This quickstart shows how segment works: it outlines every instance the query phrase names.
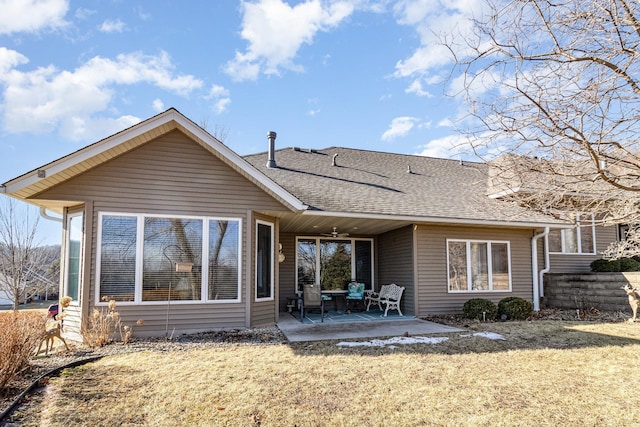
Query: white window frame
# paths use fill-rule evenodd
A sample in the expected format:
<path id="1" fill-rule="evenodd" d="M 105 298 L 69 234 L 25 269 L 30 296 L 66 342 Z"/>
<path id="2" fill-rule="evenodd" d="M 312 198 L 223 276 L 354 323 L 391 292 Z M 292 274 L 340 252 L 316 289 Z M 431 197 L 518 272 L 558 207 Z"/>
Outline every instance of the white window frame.
<path id="1" fill-rule="evenodd" d="M 568 229 L 560 229 L 561 247 L 561 251 L 549 251 L 550 254 L 575 255 L 597 255 L 596 244 L 596 237 L 594 215 L 592 214 L 586 214 L 591 217 L 585 221 L 590 221 L 590 225 L 581 225 L 581 222 L 586 220 L 581 219 L 580 215 L 576 214 L 576 225 L 570 229 L 576 232 L 577 246 L 577 252 L 568 252 L 566 248 L 567 247 L 566 238 L 566 233 Z M 582 252 L 582 236 L 585 231 L 590 229 L 593 245 L 592 252 Z"/>
<path id="2" fill-rule="evenodd" d="M 273 301 L 275 298 L 275 265 L 274 261 L 275 257 L 275 238 L 274 234 L 275 230 L 275 225 L 271 222 L 256 219 L 255 224 L 254 270 L 254 298 L 255 302 Z M 259 225 L 269 226 L 270 230 L 270 243 L 271 255 L 269 259 L 270 296 L 258 298 L 258 285 L 257 287 L 258 279 L 258 242 L 259 244 L 258 233 Z"/>
<path id="3" fill-rule="evenodd" d="M 302 236 L 296 236 L 295 253 L 295 286 L 296 292 L 300 292 L 303 290 L 298 288 L 299 284 L 298 275 L 298 246 L 300 240 L 315 240 L 317 248 L 316 255 L 316 283 L 320 283 L 320 278 L 321 274 L 320 267 L 321 262 L 320 257 L 320 242 L 324 240 L 335 241 L 340 241 L 351 242 L 353 248 L 355 248 L 355 241 L 367 241 L 371 242 L 371 287 L 365 290 L 375 290 L 375 277 L 374 238 L 350 238 L 346 237 L 342 238 L 338 237 Z M 356 278 L 356 258 L 355 250 L 352 249 L 351 258 L 351 277 Z"/>
<path id="4" fill-rule="evenodd" d="M 81 298 L 82 282 L 82 274 L 84 262 L 84 246 L 85 242 L 84 235 L 84 211 L 76 211 L 78 212 L 67 213 L 66 224 L 67 231 L 65 238 L 65 267 L 63 291 L 64 296 L 68 295 L 68 285 L 70 265 L 69 266 L 70 256 L 71 226 L 71 220 L 78 217 L 82 218 L 81 229 L 80 262 L 78 264 L 78 281 L 77 298 L 75 298 L 71 301 L 71 305 L 79 305 L 79 299 Z"/>
<path id="5" fill-rule="evenodd" d="M 162 214 L 138 214 L 115 212 L 98 212 L 98 231 L 96 255 L 96 273 L 95 277 L 96 289 L 95 302 L 96 306 L 105 306 L 109 303 L 100 300 L 100 289 L 102 233 L 103 216 L 112 216 L 133 217 L 137 218 L 136 229 L 135 294 L 134 301 L 118 301 L 118 305 L 166 305 L 167 301 L 142 301 L 143 260 L 144 244 L 144 218 L 172 218 L 201 220 L 203 224 L 202 253 L 202 267 L 201 298 L 197 300 L 171 300 L 169 304 L 195 304 L 210 303 L 217 304 L 240 303 L 242 299 L 242 270 L 243 262 L 242 245 L 243 223 L 241 218 L 229 217 L 214 217 Z M 209 253 L 209 222 L 218 220 L 225 221 L 234 221 L 238 223 L 238 276 L 237 299 L 212 300 L 208 299 L 208 279 L 209 269 L 208 265 Z"/>
<path id="6" fill-rule="evenodd" d="M 447 261 L 446 265 L 447 277 L 447 289 L 448 293 L 508 293 L 512 292 L 512 265 L 511 258 L 510 241 L 494 240 L 462 239 L 446 239 L 446 255 Z M 450 253 L 449 246 L 450 242 L 461 242 L 466 244 L 467 279 L 467 290 L 452 290 L 451 287 L 449 271 L 450 267 Z M 476 290 L 472 289 L 473 285 L 472 280 L 471 255 L 471 243 L 487 243 L 487 267 L 488 283 L 489 289 L 483 290 Z M 507 244 L 508 275 L 509 289 L 493 290 L 493 270 L 491 244 Z"/>

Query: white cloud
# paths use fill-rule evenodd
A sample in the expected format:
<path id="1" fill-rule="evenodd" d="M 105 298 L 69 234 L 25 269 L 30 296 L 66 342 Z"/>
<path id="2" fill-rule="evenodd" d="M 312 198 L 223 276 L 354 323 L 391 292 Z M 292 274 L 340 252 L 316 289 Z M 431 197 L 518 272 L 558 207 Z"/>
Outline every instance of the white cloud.
<path id="1" fill-rule="evenodd" d="M 470 146 L 470 139 L 460 134 L 455 134 L 433 140 L 417 148 L 421 151 L 415 154 L 427 157 L 446 158 L 453 158 L 458 159 Z"/>
<path id="2" fill-rule="evenodd" d="M 407 135 L 419 122 L 419 118 L 404 116 L 402 117 L 398 117 L 393 119 L 387 130 L 382 134 L 381 139 L 384 141 L 391 141 L 399 137 Z"/>
<path id="3" fill-rule="evenodd" d="M 483 2 L 472 0 L 400 0 L 395 4 L 393 9 L 396 20 L 399 24 L 413 27 L 420 39 L 420 44 L 410 56 L 397 62 L 395 68 L 394 76 L 398 78 L 413 78 L 406 91 L 421 96 L 429 96 L 429 92 L 424 88 L 425 84 L 429 85 L 441 83 L 443 79 L 441 74 L 443 69 L 453 64 L 454 59 L 448 48 L 443 45 L 442 36 L 448 35 L 450 41 L 452 34 L 458 35 L 458 40 L 464 40 L 466 35 L 470 33 L 472 26 L 470 18 L 480 15 Z M 456 53 L 465 55 L 462 46 L 466 43 L 462 41 L 461 50 Z"/>
<path id="4" fill-rule="evenodd" d="M 84 20 L 97 13 L 97 11 L 95 10 L 84 8 L 77 8 L 74 14 L 75 18 L 79 19 L 80 20 Z"/>
<path id="5" fill-rule="evenodd" d="M 83 117 L 79 116 L 65 117 L 60 121 L 59 129 L 59 133 L 63 138 L 74 141 L 96 140 L 115 133 L 139 123 L 141 119 L 137 117 L 129 115 L 126 115 L 115 118 L 97 117 Z"/>
<path id="6" fill-rule="evenodd" d="M 69 24 L 64 19 L 69 7 L 69 0 L 0 0 L 0 34 L 8 34 L 20 32 L 36 32 L 64 27 Z"/>
<path id="7" fill-rule="evenodd" d="M 57 130 L 63 135 L 72 139 L 83 138 L 88 135 L 88 129 L 100 130 L 112 126 L 129 125 L 140 119 L 128 116 L 112 119 L 101 118 L 96 116 L 112 107 L 118 86 L 144 83 L 172 92 L 185 95 L 202 86 L 202 82 L 189 75 L 174 75 L 170 57 L 163 52 L 156 56 L 150 56 L 137 53 L 119 55 L 114 59 L 95 57 L 73 71 L 61 71 L 52 66 L 42 67 L 26 72 L 16 69 L 14 65 L 26 63 L 27 59 L 16 52 L 4 49 L 0 52 L 0 68 L 6 71 L 0 74 L 0 87 L 4 87 L 3 100 L 0 109 L 3 113 L 2 122 L 4 131 L 11 133 L 20 133 L 25 132 L 38 133 L 51 132 Z"/>
<path id="8" fill-rule="evenodd" d="M 243 18 L 241 36 L 249 45 L 244 53 L 236 51 L 236 57 L 225 64 L 225 72 L 237 81 L 257 79 L 260 73 L 278 75 L 282 69 L 294 71 L 302 71 L 303 67 L 294 63 L 294 59 L 303 44 L 311 44 L 316 34 L 322 31 L 328 31 L 337 26 L 353 13 L 355 6 L 353 1 L 343 0 L 307 0 L 292 6 L 281 0 L 260 0 L 253 2 L 246 1 L 242 3 Z"/>
<path id="9" fill-rule="evenodd" d="M 437 127 L 453 127 L 454 125 L 453 121 L 449 118 L 444 118 L 438 122 Z"/>
<path id="10" fill-rule="evenodd" d="M 423 87 L 421 79 L 415 79 L 405 91 L 405 93 L 413 93 L 417 95 L 418 96 L 431 98 L 434 96 L 429 92 L 424 90 Z"/>
<path id="11" fill-rule="evenodd" d="M 220 114 L 226 111 L 228 106 L 231 102 L 229 95 L 229 90 L 219 85 L 214 84 L 211 88 L 208 95 L 204 98 L 208 99 L 213 100 L 212 109 L 216 114 Z"/>
<path id="12" fill-rule="evenodd" d="M 116 20 L 106 20 L 98 27 L 99 31 L 106 33 L 122 33 L 125 29 L 125 23 L 118 19 Z"/>
<path id="13" fill-rule="evenodd" d="M 220 114 L 226 111 L 228 107 L 228 106 L 231 102 L 231 98 L 223 98 L 216 100 L 212 106 L 215 113 Z"/>
<path id="14" fill-rule="evenodd" d="M 29 62 L 28 58 L 16 51 L 8 49 L 4 47 L 0 47 L 0 81 L 2 75 L 6 75 L 10 70 L 19 65 L 26 64 Z"/>
<path id="15" fill-rule="evenodd" d="M 164 103 L 159 99 L 155 99 L 152 103 L 152 108 L 154 111 L 159 113 L 160 112 L 164 111 L 165 109 Z"/>

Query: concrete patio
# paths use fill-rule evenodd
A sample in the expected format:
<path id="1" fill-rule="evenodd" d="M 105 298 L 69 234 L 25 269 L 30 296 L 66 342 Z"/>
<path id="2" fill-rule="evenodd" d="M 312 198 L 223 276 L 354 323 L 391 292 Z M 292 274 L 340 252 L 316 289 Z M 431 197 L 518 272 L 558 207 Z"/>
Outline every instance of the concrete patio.
<path id="1" fill-rule="evenodd" d="M 461 329 L 423 320 L 413 317 L 397 318 L 390 320 L 382 319 L 375 321 L 363 322 L 306 324 L 302 323 L 290 313 L 280 313 L 280 319 L 276 324 L 290 342 L 302 342 L 309 341 L 388 337 L 408 335 L 423 335 L 462 332 Z"/>

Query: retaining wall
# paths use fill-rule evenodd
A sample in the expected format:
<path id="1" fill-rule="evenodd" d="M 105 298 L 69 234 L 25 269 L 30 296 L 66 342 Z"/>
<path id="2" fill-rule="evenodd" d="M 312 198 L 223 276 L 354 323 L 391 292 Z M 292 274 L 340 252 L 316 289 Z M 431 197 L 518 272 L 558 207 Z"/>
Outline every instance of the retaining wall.
<path id="1" fill-rule="evenodd" d="M 587 309 L 592 307 L 607 311 L 629 311 L 628 297 L 622 287 L 629 283 L 640 288 L 640 272 L 626 272 L 624 273 L 588 273 L 574 274 L 548 273 L 544 275 L 544 297 L 542 301 L 543 306 L 567 309 Z"/>

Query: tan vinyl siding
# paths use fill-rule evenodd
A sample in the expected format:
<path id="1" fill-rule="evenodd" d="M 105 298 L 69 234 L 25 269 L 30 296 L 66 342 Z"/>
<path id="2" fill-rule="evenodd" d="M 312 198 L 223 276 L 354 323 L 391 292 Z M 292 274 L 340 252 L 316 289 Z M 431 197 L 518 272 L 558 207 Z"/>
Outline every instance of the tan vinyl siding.
<path id="1" fill-rule="evenodd" d="M 551 268 L 549 273 L 582 273 L 591 271 L 590 266 L 591 262 L 602 257 L 601 253 L 606 250 L 610 243 L 617 241 L 617 226 L 601 227 L 595 227 L 596 241 L 596 255 L 566 254 L 550 253 L 549 255 Z"/>
<path id="2" fill-rule="evenodd" d="M 288 233 L 280 235 L 280 242 L 283 248 L 283 252 L 285 256 L 285 261 L 279 264 L 279 281 L 280 289 L 278 305 L 280 311 L 286 311 L 287 309 L 286 304 L 288 299 L 296 297 L 295 290 L 296 286 L 295 282 L 296 272 L 296 245 L 295 234 Z"/>
<path id="3" fill-rule="evenodd" d="M 273 262 L 274 270 L 277 268 L 277 231 L 275 219 L 262 215 L 255 214 L 253 218 L 253 222 L 251 226 L 251 249 L 250 247 L 252 261 L 251 266 L 251 295 L 248 296 L 251 306 L 251 318 L 249 326 L 254 327 L 272 325 L 276 323 L 277 308 L 278 278 L 274 271 L 274 291 L 273 300 L 261 301 L 256 301 L 255 294 L 256 284 L 255 279 L 256 233 L 256 221 L 258 220 L 274 225 L 272 229 L 274 242 L 274 257 Z"/>
<path id="4" fill-rule="evenodd" d="M 421 225 L 416 229 L 417 249 L 416 259 L 418 276 L 416 281 L 418 288 L 417 316 L 424 316 L 438 314 L 461 313 L 463 305 L 466 301 L 472 298 L 486 298 L 497 303 L 500 299 L 510 296 L 517 296 L 532 301 L 531 242 L 533 230 L 433 226 Z M 510 241 L 512 286 L 512 292 L 479 292 L 449 293 L 447 282 L 447 239 L 472 239 L 498 241 Z"/>
<path id="5" fill-rule="evenodd" d="M 382 234 L 377 239 L 377 254 L 378 265 L 377 269 L 378 273 L 376 290 L 383 284 L 395 283 L 400 286 L 404 286 L 405 290 L 402 297 L 401 309 L 403 314 L 412 315 L 416 312 L 415 303 L 414 269 L 413 246 L 413 227 L 409 226 Z"/>
<path id="6" fill-rule="evenodd" d="M 253 229 L 254 224 L 247 221 L 248 212 L 255 210 L 282 211 L 286 208 L 231 168 L 180 132 L 174 131 L 122 155 L 50 190 L 37 196 L 39 199 L 93 201 L 93 231 L 86 240 L 91 246 L 91 259 L 95 262 L 97 247 L 97 221 L 100 212 L 207 216 L 211 217 L 222 216 L 242 219 L 242 228 L 240 238 L 242 242 L 242 303 L 172 303 L 169 329 L 177 332 L 248 326 L 246 316 L 247 255 L 254 251 L 253 247 L 248 248 L 246 232 Z M 166 304 L 126 306 L 122 304 L 117 307 L 127 324 L 142 319 L 146 322 L 143 327 L 136 327 L 136 335 L 152 335 L 165 332 Z M 90 306 L 95 302 L 95 283 L 96 265 L 92 262 L 90 275 L 91 285 Z"/>

